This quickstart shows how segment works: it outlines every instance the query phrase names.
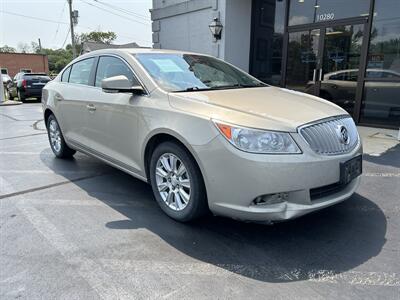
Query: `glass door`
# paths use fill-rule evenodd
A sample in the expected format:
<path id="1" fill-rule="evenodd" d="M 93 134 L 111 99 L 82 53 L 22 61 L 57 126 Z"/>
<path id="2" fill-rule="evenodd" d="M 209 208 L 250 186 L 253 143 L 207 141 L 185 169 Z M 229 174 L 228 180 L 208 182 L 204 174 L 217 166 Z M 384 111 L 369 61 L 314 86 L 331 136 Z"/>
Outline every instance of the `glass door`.
<path id="1" fill-rule="evenodd" d="M 320 69 L 320 43 L 321 29 L 312 29 L 310 30 L 299 31 L 293 32 L 289 32 L 288 47 L 286 78 L 286 87 L 295 90 L 312 94 L 318 94 L 319 90 L 319 84 L 317 80 L 317 70 Z"/>
<path id="2" fill-rule="evenodd" d="M 359 72 L 361 61 L 361 51 L 364 34 L 364 24 L 358 24 L 354 25 L 346 25 L 334 26 L 325 28 L 323 44 L 323 50 L 322 67 L 319 71 L 318 77 L 319 85 L 319 95 L 320 97 L 333 102 L 343 108 L 351 114 L 353 114 L 356 100 L 356 94 L 358 82 Z"/>
<path id="3" fill-rule="evenodd" d="M 351 114 L 353 114 L 356 100 L 356 93 L 359 82 L 359 70 L 361 62 L 361 52 L 364 34 L 364 24 L 359 24 L 349 25 L 339 25 L 321 26 L 321 28 L 289 32 L 288 37 L 286 77 L 285 83 L 287 88 L 315 95 L 335 103 L 343 108 Z"/>

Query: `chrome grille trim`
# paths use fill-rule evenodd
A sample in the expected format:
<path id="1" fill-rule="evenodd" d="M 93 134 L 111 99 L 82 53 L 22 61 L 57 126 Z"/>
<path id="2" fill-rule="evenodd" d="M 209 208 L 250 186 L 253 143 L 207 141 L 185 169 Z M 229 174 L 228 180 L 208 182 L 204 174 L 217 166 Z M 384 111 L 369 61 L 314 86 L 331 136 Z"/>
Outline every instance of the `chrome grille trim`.
<path id="1" fill-rule="evenodd" d="M 321 155 L 338 155 L 347 153 L 353 150 L 359 144 L 360 140 L 356 126 L 352 118 L 347 115 L 343 115 L 321 120 L 298 127 L 298 132 L 314 152 Z M 341 142 L 337 131 L 340 126 L 344 126 L 347 130 L 349 138 L 349 143 L 347 144 Z"/>

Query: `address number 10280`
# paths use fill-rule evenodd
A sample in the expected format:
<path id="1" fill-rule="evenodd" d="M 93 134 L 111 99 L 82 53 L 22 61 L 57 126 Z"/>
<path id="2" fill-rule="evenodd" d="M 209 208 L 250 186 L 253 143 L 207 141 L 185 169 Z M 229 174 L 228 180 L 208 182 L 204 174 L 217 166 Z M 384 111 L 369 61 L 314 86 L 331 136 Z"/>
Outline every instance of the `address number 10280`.
<path id="1" fill-rule="evenodd" d="M 317 17 L 317 21 L 325 21 L 334 20 L 335 16 L 335 14 L 333 13 L 327 13 L 325 14 L 318 14 Z"/>

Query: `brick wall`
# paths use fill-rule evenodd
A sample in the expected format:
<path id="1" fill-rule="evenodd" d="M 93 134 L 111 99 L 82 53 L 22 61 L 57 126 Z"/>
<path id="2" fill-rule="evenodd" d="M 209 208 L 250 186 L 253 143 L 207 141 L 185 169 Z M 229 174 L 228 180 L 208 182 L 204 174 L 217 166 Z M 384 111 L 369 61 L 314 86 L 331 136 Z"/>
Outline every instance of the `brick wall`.
<path id="1" fill-rule="evenodd" d="M 37 54 L 15 53 L 0 53 L 0 67 L 8 69 L 8 74 L 13 77 L 22 69 L 30 69 L 34 72 L 43 72 L 47 73 L 49 72 L 47 55 Z"/>

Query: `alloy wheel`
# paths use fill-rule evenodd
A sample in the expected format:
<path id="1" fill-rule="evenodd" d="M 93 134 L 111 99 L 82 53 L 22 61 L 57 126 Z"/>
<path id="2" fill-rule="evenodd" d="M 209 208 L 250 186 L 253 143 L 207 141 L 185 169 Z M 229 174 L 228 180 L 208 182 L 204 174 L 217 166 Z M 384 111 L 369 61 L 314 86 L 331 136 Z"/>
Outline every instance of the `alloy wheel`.
<path id="1" fill-rule="evenodd" d="M 185 165 L 177 156 L 171 153 L 165 153 L 158 159 L 155 171 L 156 182 L 160 196 L 169 208 L 175 211 L 180 211 L 186 208 L 190 200 L 191 190 L 191 182 L 189 174 Z"/>
<path id="2" fill-rule="evenodd" d="M 59 127 L 57 123 L 53 118 L 50 122 L 49 127 L 49 133 L 51 145 L 52 147 L 57 153 L 60 152 L 61 148 L 61 133 Z"/>

